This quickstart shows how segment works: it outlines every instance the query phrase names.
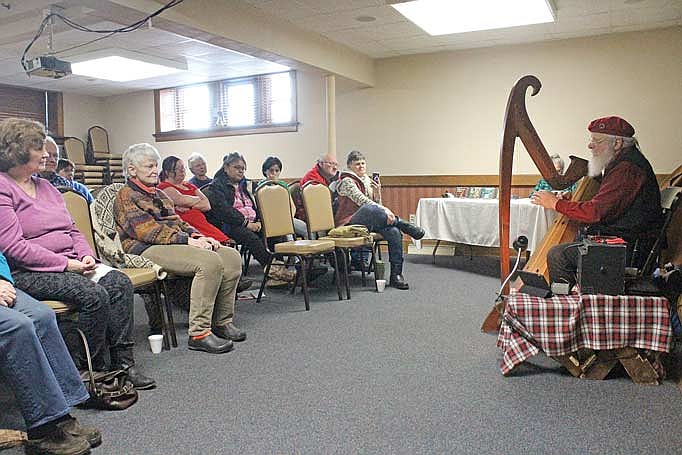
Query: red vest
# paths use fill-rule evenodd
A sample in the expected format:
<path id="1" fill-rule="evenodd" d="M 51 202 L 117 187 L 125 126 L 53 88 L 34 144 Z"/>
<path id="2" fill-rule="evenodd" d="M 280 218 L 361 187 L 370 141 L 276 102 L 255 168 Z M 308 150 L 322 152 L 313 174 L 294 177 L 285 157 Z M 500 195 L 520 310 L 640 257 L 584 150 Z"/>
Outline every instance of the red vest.
<path id="1" fill-rule="evenodd" d="M 335 224 L 338 227 L 347 224 L 350 220 L 350 219 L 360 207 L 353 200 L 348 197 L 340 195 L 337 195 L 334 214 Z M 359 177 L 352 173 L 342 172 L 339 177 L 339 183 L 345 179 L 351 179 L 363 194 L 367 194 L 365 186 L 363 182 Z"/>

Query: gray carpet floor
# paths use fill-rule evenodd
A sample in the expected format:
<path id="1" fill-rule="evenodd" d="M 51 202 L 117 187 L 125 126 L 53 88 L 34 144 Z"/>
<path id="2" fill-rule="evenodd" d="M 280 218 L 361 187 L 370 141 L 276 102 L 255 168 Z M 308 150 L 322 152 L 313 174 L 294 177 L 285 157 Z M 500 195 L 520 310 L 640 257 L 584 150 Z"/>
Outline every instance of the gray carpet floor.
<path id="1" fill-rule="evenodd" d="M 152 355 L 146 343 L 146 316 L 141 304 L 136 310 L 136 357 L 143 371 L 157 379 L 158 389 L 140 392 L 140 402 L 123 412 L 74 411 L 83 422 L 100 427 L 105 442 L 94 454 L 453 454 L 550 453 L 554 454 L 681 453 L 682 441 L 679 420 L 682 397 L 672 380 L 660 386 L 637 386 L 621 373 L 602 381 L 577 380 L 545 356 L 537 356 L 504 378 L 498 369 L 502 354 L 495 346 L 495 336 L 480 333 L 479 326 L 492 305 L 499 283 L 495 258 L 440 257 L 434 266 L 429 256 L 407 256 L 405 270 L 411 291 L 388 290 L 378 295 L 371 287 L 359 288 L 359 274 L 353 275 L 353 299 L 338 302 L 334 288 L 323 281 L 312 293 L 311 311 L 305 312 L 301 294 L 291 296 L 282 291 L 270 291 L 260 305 L 250 300 L 238 301 L 237 324 L 248 332 L 248 339 L 226 355 L 211 355 L 186 350 L 186 312 L 176 311 L 180 348 Z M 0 428 L 21 421 L 10 399 L 0 393 Z M 8 454 L 23 453 L 13 448 Z M 255 265 L 249 275 L 256 277 Z"/>

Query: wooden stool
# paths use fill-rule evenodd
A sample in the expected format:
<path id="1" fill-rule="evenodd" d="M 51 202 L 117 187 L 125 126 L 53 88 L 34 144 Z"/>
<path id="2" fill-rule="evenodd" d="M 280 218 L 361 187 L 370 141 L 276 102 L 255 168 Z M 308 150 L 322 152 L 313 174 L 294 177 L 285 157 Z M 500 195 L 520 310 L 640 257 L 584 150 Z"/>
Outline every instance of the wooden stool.
<path id="1" fill-rule="evenodd" d="M 551 357 L 566 368 L 573 376 L 583 379 L 603 380 L 616 365 L 620 362 L 632 380 L 638 384 L 658 385 L 662 379 L 648 358 L 640 353 L 637 349 L 630 347 L 624 347 L 611 350 L 594 351 L 589 349 L 581 351 L 580 356 L 576 353 Z"/>

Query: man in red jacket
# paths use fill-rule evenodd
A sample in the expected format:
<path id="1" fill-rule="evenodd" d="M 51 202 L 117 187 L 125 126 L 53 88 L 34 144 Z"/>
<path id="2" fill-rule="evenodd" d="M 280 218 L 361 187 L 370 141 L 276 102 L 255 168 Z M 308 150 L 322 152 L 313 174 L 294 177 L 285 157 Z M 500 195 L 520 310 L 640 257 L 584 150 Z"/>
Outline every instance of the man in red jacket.
<path id="1" fill-rule="evenodd" d="M 588 146 L 592 153 L 588 168 L 589 176 L 601 181 L 596 195 L 590 201 L 569 201 L 546 191 L 538 191 L 530 198 L 533 203 L 555 210 L 585 225 L 581 231 L 585 235 L 602 235 L 622 237 L 627 243 L 627 262 L 636 267 L 641 267 L 662 224 L 662 215 L 660 195 L 656 178 L 651 165 L 640 151 L 633 126 L 620 117 L 612 116 L 593 120 L 588 126 L 591 136 Z M 551 282 L 566 282 L 574 286 L 579 255 L 578 246 L 582 243 L 567 243 L 554 246 L 548 253 L 547 260 Z M 638 252 L 634 252 L 634 243 L 639 240 Z"/>
<path id="2" fill-rule="evenodd" d="M 314 167 L 303 176 L 300 182 L 301 186 L 310 181 L 314 181 L 328 186 L 332 181 L 336 179 L 338 172 L 338 164 L 336 156 L 330 153 L 325 154 L 320 156 Z"/>
<path id="3" fill-rule="evenodd" d="M 330 153 L 327 153 L 320 156 L 315 164 L 301 179 L 299 184 L 301 189 L 305 183 L 313 181 L 328 186 L 338 178 L 338 164 L 336 156 Z M 300 190 L 297 192 L 292 192 L 292 199 L 296 208 L 295 218 L 306 221 L 306 215 Z"/>

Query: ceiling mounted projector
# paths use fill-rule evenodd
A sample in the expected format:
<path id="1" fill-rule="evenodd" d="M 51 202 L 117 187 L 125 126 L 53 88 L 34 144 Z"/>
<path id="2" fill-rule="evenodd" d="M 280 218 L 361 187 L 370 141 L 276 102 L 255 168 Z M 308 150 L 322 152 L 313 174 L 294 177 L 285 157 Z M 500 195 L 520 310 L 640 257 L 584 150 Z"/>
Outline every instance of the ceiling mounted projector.
<path id="1" fill-rule="evenodd" d="M 57 79 L 63 78 L 65 76 L 72 74 L 70 62 L 60 60 L 52 56 L 41 56 L 26 62 L 26 71 L 29 76 L 36 76 Z"/>

